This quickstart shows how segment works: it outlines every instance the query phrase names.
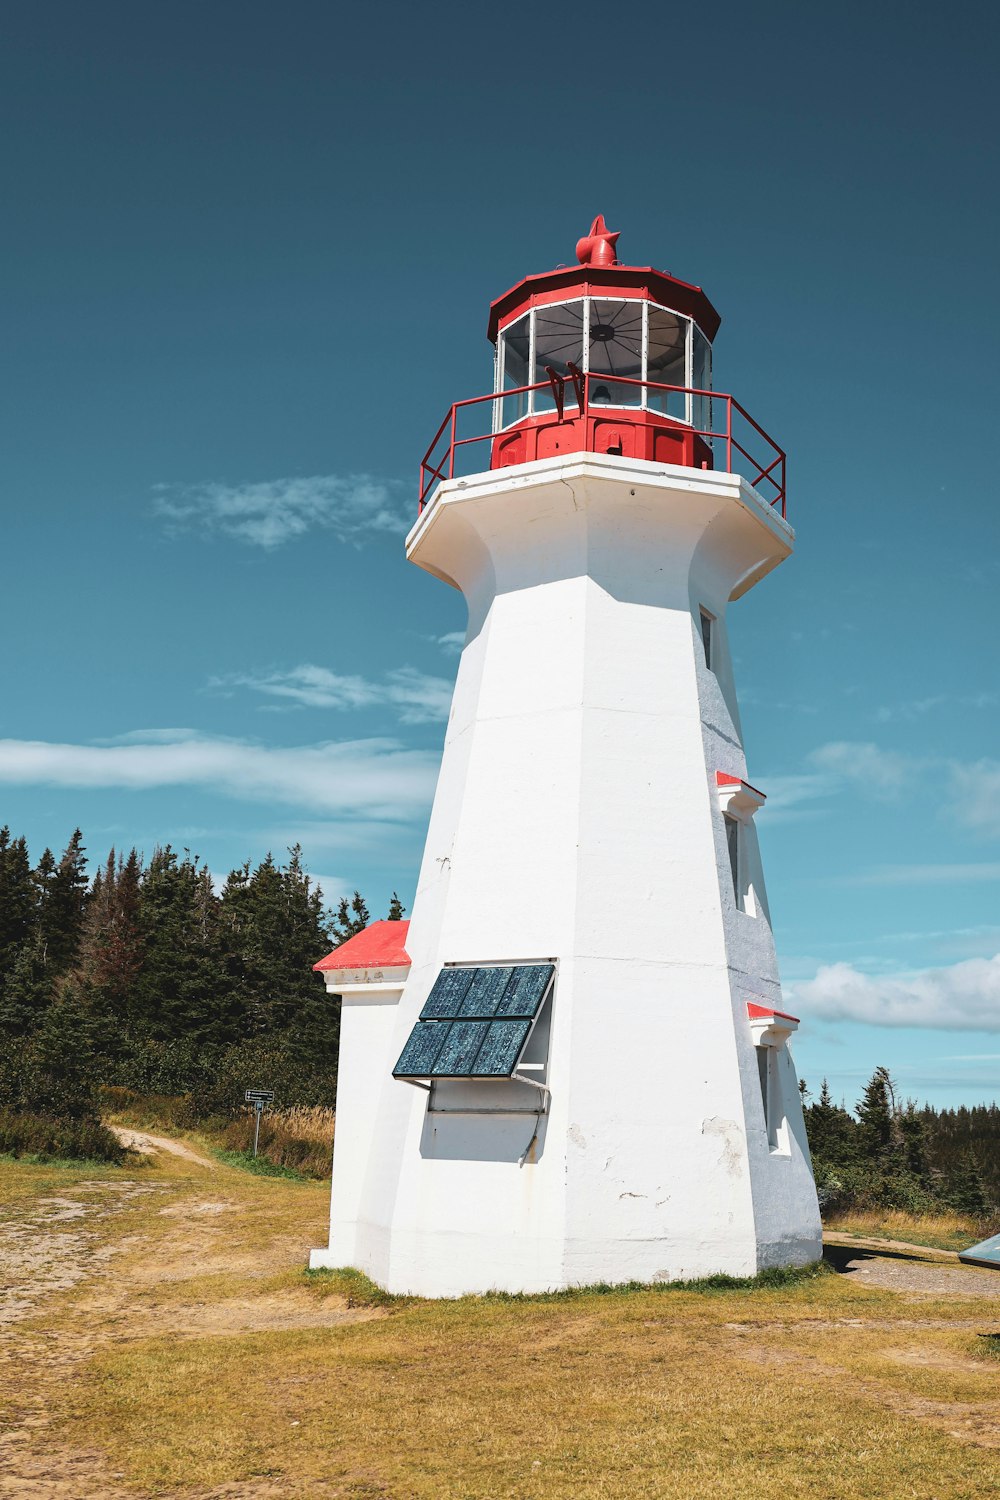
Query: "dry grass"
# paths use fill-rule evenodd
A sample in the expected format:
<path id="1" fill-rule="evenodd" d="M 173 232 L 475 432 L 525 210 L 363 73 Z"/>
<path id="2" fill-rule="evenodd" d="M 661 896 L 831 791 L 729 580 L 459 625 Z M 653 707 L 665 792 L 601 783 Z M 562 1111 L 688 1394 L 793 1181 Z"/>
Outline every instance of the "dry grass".
<path id="1" fill-rule="evenodd" d="M 983 1226 L 958 1214 L 948 1213 L 916 1215 L 896 1210 L 852 1210 L 831 1216 L 824 1223 L 829 1230 L 865 1238 L 893 1240 L 947 1250 L 959 1250 L 983 1238 L 987 1231 Z"/>
<path id="2" fill-rule="evenodd" d="M 324 1239 L 325 1185 L 269 1179 L 164 1158 L 141 1175 L 152 1191 L 131 1205 L 113 1263 L 94 1262 L 84 1283 L 45 1296 L 24 1329 L 24 1373 L 13 1370 L 21 1406 L 25 1380 L 44 1384 L 50 1425 L 23 1428 L 47 1485 L 60 1454 L 77 1455 L 71 1488 L 57 1492 L 35 1479 L 4 1494 L 201 1497 L 221 1493 L 244 1500 L 324 1500 L 329 1495 L 407 1500 L 752 1500 L 775 1489 L 786 1500 L 978 1500 L 1000 1493 L 1000 1366 L 988 1336 L 1000 1330 L 999 1276 L 970 1272 L 971 1295 L 907 1295 L 832 1273 L 774 1288 L 581 1292 L 549 1299 L 465 1299 L 451 1304 L 379 1297 L 357 1276 L 304 1274 L 305 1250 Z M 85 1174 L 0 1164 L 0 1190 L 15 1175 L 13 1217 L 26 1223 L 44 1196 L 98 1202 L 122 1173 Z M 111 1245 L 115 1220 L 97 1227 L 99 1243 Z"/>
<path id="3" fill-rule="evenodd" d="M 259 1153 L 276 1166 L 291 1169 L 316 1178 L 328 1178 L 331 1170 L 335 1115 L 331 1108 L 295 1106 L 287 1109 L 265 1112 L 260 1120 Z M 219 1143 L 226 1151 L 244 1152 L 253 1148 L 255 1127 L 254 1112 L 248 1108 L 228 1125 L 219 1138 Z"/>

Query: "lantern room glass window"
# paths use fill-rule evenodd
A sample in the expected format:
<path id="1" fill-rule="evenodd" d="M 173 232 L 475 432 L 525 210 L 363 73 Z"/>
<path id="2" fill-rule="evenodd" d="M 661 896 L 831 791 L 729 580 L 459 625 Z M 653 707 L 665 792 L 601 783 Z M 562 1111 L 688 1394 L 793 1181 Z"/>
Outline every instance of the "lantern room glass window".
<path id="1" fill-rule="evenodd" d="M 584 298 L 536 307 L 503 330 L 498 341 L 496 427 L 502 429 L 528 416 L 555 410 L 555 396 L 549 385 L 549 369 L 566 381 L 564 396 L 566 407 L 576 404 L 569 364 L 590 375 L 590 405 L 647 409 L 707 432 L 711 425 L 711 398 L 689 395 L 689 389 L 711 390 L 711 344 L 690 318 L 641 298 Z M 542 388 L 515 397 L 505 393 L 529 383 Z"/>
<path id="2" fill-rule="evenodd" d="M 607 300 L 591 299 L 589 305 L 587 369 L 593 376 L 608 378 L 590 381 L 589 397 L 591 404 L 638 407 L 642 404 L 643 386 L 616 382 L 612 377 L 625 376 L 640 383 L 643 379 L 645 303 L 632 300 Z"/>
<path id="3" fill-rule="evenodd" d="M 578 369 L 583 369 L 583 349 L 585 300 L 539 307 L 534 311 L 534 347 L 532 384 L 549 380 L 548 369 L 565 379 L 569 376 L 569 364 L 573 363 Z M 534 392 L 534 412 L 555 410 L 554 392 L 550 388 Z M 567 386 L 567 395 L 572 399 L 572 382 Z"/>
<path id="4" fill-rule="evenodd" d="M 507 391 L 530 384 L 530 315 L 525 315 L 510 326 L 503 335 L 501 350 L 500 390 Z M 506 426 L 526 416 L 529 410 L 527 394 L 508 396 L 502 401 L 501 425 Z"/>
<path id="5" fill-rule="evenodd" d="M 648 314 L 648 340 L 647 379 L 659 385 L 686 387 L 692 383 L 687 378 L 688 351 L 690 320 L 658 306 L 650 306 Z M 687 408 L 688 398 L 684 391 L 666 391 L 654 388 L 648 391 L 649 409 L 682 421 L 690 420 Z"/>

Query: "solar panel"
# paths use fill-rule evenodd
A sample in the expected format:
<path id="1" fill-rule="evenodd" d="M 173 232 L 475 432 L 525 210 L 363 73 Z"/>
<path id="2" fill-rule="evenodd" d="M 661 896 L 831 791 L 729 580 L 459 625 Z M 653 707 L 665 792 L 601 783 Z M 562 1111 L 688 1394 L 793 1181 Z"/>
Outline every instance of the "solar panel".
<path id="1" fill-rule="evenodd" d="M 484 967 L 473 970 L 473 978 L 463 1000 L 461 1014 L 463 1018 L 472 1016 L 491 1017 L 496 1012 L 515 971 L 513 967 Z"/>
<path id="2" fill-rule="evenodd" d="M 548 964 L 519 967 L 514 969 L 512 978 L 502 996 L 496 1012 L 497 1016 L 534 1018 L 547 989 L 553 972 L 553 966 Z"/>
<path id="3" fill-rule="evenodd" d="M 434 1077 L 468 1077 L 485 1038 L 489 1022 L 481 1021 L 456 1021 L 451 1023 L 445 1043 L 436 1058 L 431 1072 Z"/>
<path id="4" fill-rule="evenodd" d="M 462 1001 L 477 970 L 472 968 L 445 968 L 440 973 L 421 1012 L 421 1020 L 434 1018 L 453 1019 L 461 1014 Z"/>
<path id="5" fill-rule="evenodd" d="M 445 1021 L 418 1021 L 412 1030 L 394 1071 L 397 1076 L 429 1077 L 452 1023 Z"/>
<path id="6" fill-rule="evenodd" d="M 1000 1235 L 996 1235 L 976 1244 L 966 1250 L 959 1252 L 959 1259 L 965 1263 L 1000 1270 Z"/>
<path id="7" fill-rule="evenodd" d="M 474 1077 L 509 1077 L 513 1071 L 531 1028 L 531 1021 L 524 1019 L 510 1020 L 495 1020 L 488 1025 L 487 1034 L 471 1071 Z"/>
<path id="8" fill-rule="evenodd" d="M 553 978 L 553 964 L 449 967 L 441 970 L 392 1074 L 398 1078 L 492 1078 L 511 1077 Z"/>

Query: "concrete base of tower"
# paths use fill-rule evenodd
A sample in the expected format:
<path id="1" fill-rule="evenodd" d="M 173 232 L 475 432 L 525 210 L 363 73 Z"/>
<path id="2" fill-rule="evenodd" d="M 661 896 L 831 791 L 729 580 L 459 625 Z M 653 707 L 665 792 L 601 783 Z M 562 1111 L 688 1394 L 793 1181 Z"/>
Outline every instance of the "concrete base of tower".
<path id="1" fill-rule="evenodd" d="M 821 1259 L 823 1239 L 809 1235 L 784 1240 L 780 1244 L 735 1246 L 731 1243 L 656 1241 L 620 1246 L 610 1255 L 606 1245 L 584 1244 L 549 1249 L 549 1255 L 538 1254 L 542 1247 L 484 1246 L 468 1242 L 475 1237 L 454 1235 L 443 1245 L 439 1237 L 430 1255 L 418 1242 L 396 1246 L 387 1270 L 384 1255 L 356 1257 L 354 1265 L 390 1293 L 444 1299 L 495 1292 L 537 1294 L 592 1285 L 650 1284 L 696 1280 L 720 1274 L 749 1278 L 767 1269 L 802 1267 Z M 331 1248 L 311 1251 L 309 1263 L 311 1270 L 344 1268 L 344 1257 Z"/>

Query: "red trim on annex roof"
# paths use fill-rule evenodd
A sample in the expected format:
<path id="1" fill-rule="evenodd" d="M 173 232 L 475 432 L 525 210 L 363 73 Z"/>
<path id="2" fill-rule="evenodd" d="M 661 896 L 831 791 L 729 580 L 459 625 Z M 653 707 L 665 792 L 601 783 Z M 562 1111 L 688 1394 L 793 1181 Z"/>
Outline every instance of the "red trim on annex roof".
<path id="1" fill-rule="evenodd" d="M 404 947 L 409 925 L 409 920 L 382 920 L 372 923 L 336 948 L 326 957 L 312 967 L 316 971 L 403 967 L 412 963 Z"/>
<path id="2" fill-rule="evenodd" d="M 496 344 L 499 329 L 517 315 L 533 306 L 562 301 L 574 296 L 613 294 L 633 295 L 638 292 L 650 300 L 694 319 L 710 342 L 714 340 L 722 321 L 720 316 L 702 289 L 651 267 L 605 266 L 587 264 L 526 276 L 491 304 L 488 331 L 488 339 Z"/>
<path id="3" fill-rule="evenodd" d="M 752 1002 L 747 1002 L 747 1010 L 749 1017 L 754 1018 L 775 1017 L 792 1021 L 798 1023 L 800 1019 L 789 1014 L 765 1007 Z"/>
<path id="4" fill-rule="evenodd" d="M 743 779 L 717 770 L 716 775 L 716 782 L 718 787 L 742 785 L 766 802 L 766 795 L 762 791 Z"/>

